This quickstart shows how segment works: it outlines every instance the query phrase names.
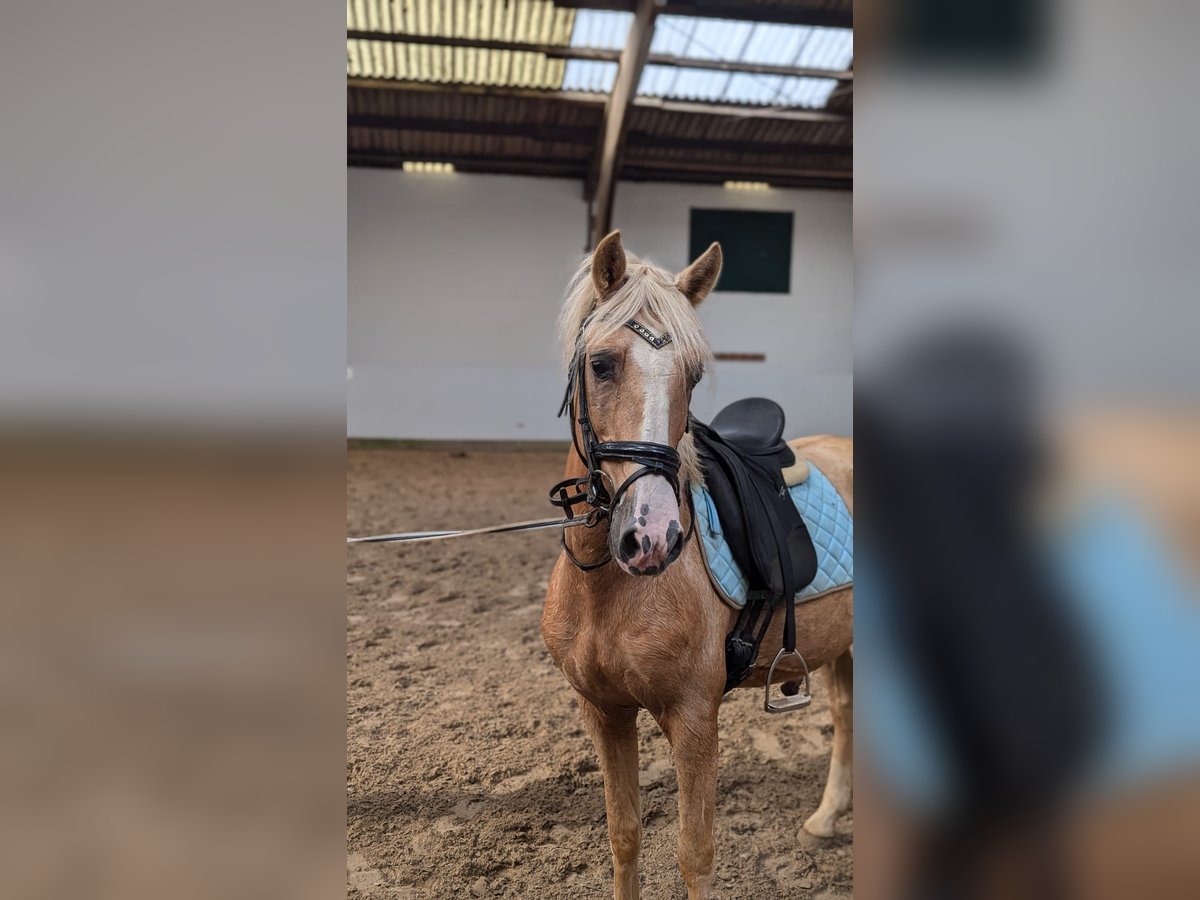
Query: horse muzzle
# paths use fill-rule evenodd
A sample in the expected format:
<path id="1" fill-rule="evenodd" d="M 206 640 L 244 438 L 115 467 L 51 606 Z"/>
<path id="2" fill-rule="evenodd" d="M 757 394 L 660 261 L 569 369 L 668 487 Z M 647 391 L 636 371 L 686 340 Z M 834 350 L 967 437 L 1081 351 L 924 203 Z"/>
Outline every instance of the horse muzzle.
<path id="1" fill-rule="evenodd" d="M 679 556 L 684 544 L 684 534 L 680 521 L 680 509 L 673 488 L 665 477 L 651 475 L 638 480 L 621 500 L 613 512 L 609 538 L 612 556 L 623 570 L 630 574 L 650 576 L 660 574 Z"/>

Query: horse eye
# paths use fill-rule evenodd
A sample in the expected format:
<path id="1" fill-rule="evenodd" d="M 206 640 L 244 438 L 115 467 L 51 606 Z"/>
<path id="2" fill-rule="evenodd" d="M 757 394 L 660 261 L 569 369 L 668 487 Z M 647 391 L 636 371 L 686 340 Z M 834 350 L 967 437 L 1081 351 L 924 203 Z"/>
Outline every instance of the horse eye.
<path id="1" fill-rule="evenodd" d="M 593 374 L 598 380 L 605 381 L 610 380 L 614 374 L 614 367 L 613 362 L 609 357 L 600 356 L 592 359 L 590 363 Z"/>

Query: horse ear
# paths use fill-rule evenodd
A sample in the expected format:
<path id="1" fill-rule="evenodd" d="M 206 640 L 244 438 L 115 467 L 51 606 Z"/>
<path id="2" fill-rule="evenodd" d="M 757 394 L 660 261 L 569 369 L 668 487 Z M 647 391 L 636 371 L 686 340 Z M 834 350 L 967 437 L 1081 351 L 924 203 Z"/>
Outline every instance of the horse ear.
<path id="1" fill-rule="evenodd" d="M 593 255 L 591 267 L 591 276 L 599 298 L 603 300 L 624 280 L 626 273 L 626 257 L 621 241 L 620 230 L 615 230 L 606 236 L 597 247 Z"/>
<path id="2" fill-rule="evenodd" d="M 722 267 L 723 257 L 719 243 L 713 242 L 706 251 L 677 276 L 676 286 L 687 298 L 693 306 L 699 305 L 712 289 L 716 283 Z"/>

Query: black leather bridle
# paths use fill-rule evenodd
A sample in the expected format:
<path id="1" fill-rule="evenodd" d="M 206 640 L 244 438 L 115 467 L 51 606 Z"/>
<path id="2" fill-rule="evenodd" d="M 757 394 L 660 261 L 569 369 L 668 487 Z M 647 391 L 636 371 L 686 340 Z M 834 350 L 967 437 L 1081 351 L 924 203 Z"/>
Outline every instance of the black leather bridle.
<path id="1" fill-rule="evenodd" d="M 592 527 L 610 516 L 630 487 L 639 479 L 648 475 L 660 475 L 666 479 L 674 491 L 677 502 L 681 501 L 679 474 L 681 459 L 677 449 L 667 444 L 642 441 L 601 441 L 591 422 L 587 394 L 587 358 L 582 338 L 590 317 L 580 327 L 575 356 L 570 369 L 566 391 L 558 415 L 563 416 L 577 404 L 578 433 L 572 427 L 572 440 L 576 453 L 587 469 L 587 475 L 558 482 L 550 491 L 550 503 L 564 511 L 569 521 L 575 519 L 575 507 L 585 503 L 589 507 L 587 527 Z M 600 466 L 604 460 L 632 462 L 640 466 L 617 487 Z M 671 342 L 670 334 L 658 336 L 636 320 L 630 319 L 623 324 L 657 350 Z M 600 568 L 612 560 L 611 552 L 597 562 L 584 562 L 575 557 L 567 545 L 563 532 L 563 548 L 571 562 L 584 572 Z M 688 531 L 679 546 L 685 545 L 693 532 L 695 517 L 692 513 Z"/>

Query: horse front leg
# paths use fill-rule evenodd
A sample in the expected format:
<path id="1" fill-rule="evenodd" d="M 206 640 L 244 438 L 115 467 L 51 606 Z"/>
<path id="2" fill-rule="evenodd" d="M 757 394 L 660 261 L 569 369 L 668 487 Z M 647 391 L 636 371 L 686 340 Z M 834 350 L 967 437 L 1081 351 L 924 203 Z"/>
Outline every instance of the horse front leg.
<path id="1" fill-rule="evenodd" d="M 671 745 L 677 771 L 680 827 L 678 850 L 678 863 L 690 900 L 709 900 L 714 869 L 715 851 L 713 831 L 714 827 L 718 757 L 718 710 L 715 704 L 699 702 L 693 705 L 669 710 L 659 720 Z"/>
<path id="2" fill-rule="evenodd" d="M 603 710 L 580 696 L 579 703 L 585 725 L 595 745 L 604 781 L 607 821 L 614 868 L 614 900 L 638 900 L 640 892 L 638 865 L 641 835 L 636 709 Z"/>

